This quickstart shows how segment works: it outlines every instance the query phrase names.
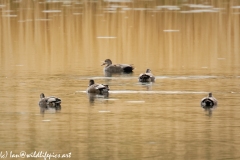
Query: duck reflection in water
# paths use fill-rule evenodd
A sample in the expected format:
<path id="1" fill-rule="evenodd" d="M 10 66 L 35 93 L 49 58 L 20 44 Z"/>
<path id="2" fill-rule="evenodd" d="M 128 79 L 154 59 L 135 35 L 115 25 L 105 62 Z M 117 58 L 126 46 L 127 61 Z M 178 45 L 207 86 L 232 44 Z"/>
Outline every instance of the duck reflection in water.
<path id="1" fill-rule="evenodd" d="M 92 93 L 87 93 L 89 98 L 89 102 L 92 103 L 94 103 L 96 99 L 100 99 L 99 100 L 101 99 L 105 99 L 109 97 L 109 93 L 100 94 Z"/>
<path id="2" fill-rule="evenodd" d="M 113 72 L 104 71 L 104 76 L 107 77 L 117 76 L 121 77 L 125 77 L 132 76 L 132 74 L 133 72 L 126 73 L 126 72 L 112 73 Z"/>
<path id="3" fill-rule="evenodd" d="M 89 98 L 89 100 L 92 104 L 96 98 L 107 98 L 109 94 L 109 89 L 108 85 L 102 84 L 95 84 L 94 80 L 92 79 L 89 80 L 89 85 L 87 89 L 87 91 Z"/>
<path id="4" fill-rule="evenodd" d="M 52 96 L 48 97 L 45 97 L 44 93 L 41 93 L 40 96 L 39 106 L 40 108 L 40 113 L 45 113 L 46 110 L 59 111 L 61 110 L 61 99 L 57 97 Z"/>
<path id="5" fill-rule="evenodd" d="M 212 111 L 217 107 L 217 99 L 214 97 L 213 97 L 212 93 L 208 93 L 210 94 L 206 97 L 205 97 L 201 100 L 201 104 L 200 102 L 202 108 L 206 111 L 208 116 L 211 116 L 212 115 Z"/>

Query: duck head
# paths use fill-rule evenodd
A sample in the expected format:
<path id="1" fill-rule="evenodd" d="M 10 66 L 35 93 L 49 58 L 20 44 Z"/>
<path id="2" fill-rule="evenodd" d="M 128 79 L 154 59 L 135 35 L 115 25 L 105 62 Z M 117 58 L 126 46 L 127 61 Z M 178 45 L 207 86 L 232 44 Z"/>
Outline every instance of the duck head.
<path id="1" fill-rule="evenodd" d="M 93 85 L 95 83 L 93 79 L 89 80 L 89 86 Z"/>
<path id="2" fill-rule="evenodd" d="M 148 69 L 147 68 L 146 73 L 151 73 L 151 71 L 152 70 Z"/>
<path id="3" fill-rule="evenodd" d="M 112 62 L 110 59 L 106 59 L 102 65 L 101 66 L 108 64 L 106 65 L 108 66 L 112 64 Z"/>
<path id="4" fill-rule="evenodd" d="M 209 93 L 209 97 L 212 97 L 212 93 Z"/>
<path id="5" fill-rule="evenodd" d="M 41 99 L 45 98 L 45 97 L 44 93 L 41 93 L 40 96 Z"/>

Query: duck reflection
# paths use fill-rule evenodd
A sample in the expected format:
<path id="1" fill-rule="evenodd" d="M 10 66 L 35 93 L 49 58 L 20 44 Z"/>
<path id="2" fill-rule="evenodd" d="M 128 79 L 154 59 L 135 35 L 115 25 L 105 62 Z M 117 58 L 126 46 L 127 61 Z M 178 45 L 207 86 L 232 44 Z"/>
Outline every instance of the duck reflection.
<path id="1" fill-rule="evenodd" d="M 213 112 L 217 107 L 218 106 L 214 106 L 214 107 L 209 108 L 211 107 L 207 107 L 203 108 L 206 114 L 206 116 L 207 116 L 211 117 Z"/>
<path id="2" fill-rule="evenodd" d="M 108 71 L 104 71 L 104 76 L 107 77 L 111 77 L 115 75 L 115 76 L 119 76 L 124 77 L 130 76 L 134 73 L 133 72 L 125 73 L 127 72 L 113 73 Z"/>
<path id="3" fill-rule="evenodd" d="M 109 93 L 100 94 L 94 93 L 87 93 L 87 94 L 89 98 L 89 101 L 92 105 L 95 101 L 96 100 L 105 99 L 109 97 Z"/>
<path id="4" fill-rule="evenodd" d="M 152 87 L 153 83 L 151 82 L 140 82 L 137 84 L 143 87 L 141 88 L 144 88 L 148 91 L 152 90 Z"/>
<path id="5" fill-rule="evenodd" d="M 115 78 L 122 77 L 128 77 L 132 76 L 133 72 L 128 73 L 124 72 L 118 73 L 114 73 L 106 71 L 104 71 L 104 76 L 106 77 L 110 77 L 105 79 L 105 83 L 109 83 Z M 111 78 L 112 76 L 113 78 Z"/>

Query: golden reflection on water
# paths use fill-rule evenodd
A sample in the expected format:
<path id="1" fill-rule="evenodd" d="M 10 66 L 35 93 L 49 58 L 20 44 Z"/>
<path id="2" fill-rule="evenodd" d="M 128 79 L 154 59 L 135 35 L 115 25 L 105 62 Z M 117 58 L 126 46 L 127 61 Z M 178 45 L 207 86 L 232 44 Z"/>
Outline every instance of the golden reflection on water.
<path id="1" fill-rule="evenodd" d="M 235 0 L 227 1 L 222 0 L 208 1 L 158 1 L 154 0 L 146 1 L 110 1 L 105 0 L 93 1 L 49 1 L 37 0 L 33 1 L 27 0 L 25 1 L 14 1 L 10 3 L 7 1 L 1 1 L 1 61 L 2 67 L 7 68 L 9 64 L 23 64 L 34 70 L 38 69 L 54 71 L 62 71 L 85 67 L 99 67 L 99 65 L 105 58 L 110 58 L 116 63 L 134 63 L 139 69 L 143 69 L 147 66 L 158 69 L 167 68 L 200 68 L 204 67 L 213 68 L 221 67 L 231 72 L 231 66 L 238 66 L 239 62 L 239 39 L 240 35 L 239 30 L 239 1 Z"/>
<path id="2" fill-rule="evenodd" d="M 19 152 L 23 150 L 29 153 L 36 151 L 45 151 L 59 153 L 72 153 L 72 159 L 220 159 L 235 158 L 240 156 L 238 150 L 240 141 L 239 136 L 238 110 L 239 99 L 239 72 L 240 2 L 236 0 L 178 0 L 93 0 L 85 1 L 75 0 L 69 1 L 33 0 L 14 1 L 0 0 L 0 71 L 1 103 L 0 114 L 1 118 L 0 129 L 0 151 Z M 114 63 L 126 63 L 133 64 L 136 68 L 134 74 L 124 75 L 113 75 L 110 79 L 105 79 L 101 65 L 106 58 L 112 59 Z M 38 107 L 39 96 L 42 92 L 48 95 L 55 95 L 61 98 L 63 103 L 61 113 L 51 113 L 40 115 Z M 100 97 L 89 97 L 84 93 L 89 79 L 94 76 L 98 83 L 108 83 L 112 92 L 108 98 Z M 200 106 L 200 99 L 205 96 L 209 90 L 213 92 L 220 101 L 217 111 L 203 113 Z M 149 67 L 156 76 L 156 83 L 149 85 L 142 85 L 137 83 L 137 76 Z M 208 76 L 190 77 L 204 74 L 213 76 Z"/>

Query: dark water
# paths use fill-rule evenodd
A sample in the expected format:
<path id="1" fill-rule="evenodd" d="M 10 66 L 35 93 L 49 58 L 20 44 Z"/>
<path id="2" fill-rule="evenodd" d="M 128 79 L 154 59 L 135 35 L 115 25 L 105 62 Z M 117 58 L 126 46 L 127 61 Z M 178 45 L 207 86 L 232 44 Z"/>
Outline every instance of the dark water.
<path id="1" fill-rule="evenodd" d="M 240 159 L 240 128 L 239 87 L 240 71 L 239 47 L 240 43 L 239 26 L 239 1 L 226 1 L 222 0 L 212 1 L 183 0 L 179 1 L 127 1 L 102 0 L 96 1 L 61 1 L 26 0 L 22 1 L 0 1 L 0 120 L 0 159 L 21 159 L 20 155 L 38 160 L 48 159 L 47 154 L 53 159 L 94 160 L 102 160 L 177 159 L 211 160 L 228 159 Z M 116 74 L 106 77 L 101 66 L 102 62 L 109 57 L 115 63 L 125 63 L 134 64 L 135 68 L 133 74 Z M 40 93 L 50 96 L 56 96 L 62 99 L 62 111 L 49 110 L 42 115 L 38 106 Z M 90 96 L 85 92 L 87 88 L 89 79 L 94 79 L 96 83 L 108 84 L 110 88 L 109 96 Z M 218 106 L 211 110 L 205 110 L 200 106 L 200 102 L 210 91 L 218 101 Z M 156 83 L 144 84 L 138 82 L 138 75 L 147 69 L 151 69 L 156 78 Z"/>

